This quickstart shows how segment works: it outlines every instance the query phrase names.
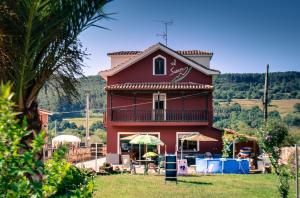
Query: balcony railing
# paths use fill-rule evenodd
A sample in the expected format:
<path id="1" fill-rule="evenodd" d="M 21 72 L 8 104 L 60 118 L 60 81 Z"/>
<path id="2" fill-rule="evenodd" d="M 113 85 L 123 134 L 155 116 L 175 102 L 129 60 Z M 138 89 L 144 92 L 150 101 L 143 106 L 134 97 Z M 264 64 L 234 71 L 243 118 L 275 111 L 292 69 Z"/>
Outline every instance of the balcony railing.
<path id="1" fill-rule="evenodd" d="M 142 122 L 192 122 L 207 121 L 208 117 L 207 110 L 131 110 L 125 109 L 127 110 L 111 110 L 111 121 Z"/>

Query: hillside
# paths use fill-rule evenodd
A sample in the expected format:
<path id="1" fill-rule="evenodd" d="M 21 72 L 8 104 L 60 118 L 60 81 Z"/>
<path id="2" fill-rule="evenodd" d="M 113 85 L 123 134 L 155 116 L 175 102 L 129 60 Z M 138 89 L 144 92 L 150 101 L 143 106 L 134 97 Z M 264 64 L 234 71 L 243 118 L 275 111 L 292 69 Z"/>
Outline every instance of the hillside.
<path id="1" fill-rule="evenodd" d="M 300 103 L 300 99 L 282 99 L 280 100 L 271 100 L 271 102 L 268 109 L 270 111 L 278 111 L 282 117 L 286 116 L 288 114 L 293 112 L 294 111 L 293 106 L 298 103 Z M 248 109 L 253 108 L 251 107 L 258 106 L 262 111 L 262 100 L 260 99 L 232 99 L 233 104 L 234 103 L 238 103 L 241 107 L 241 108 Z M 225 103 L 224 101 L 223 103 Z"/>
<path id="2" fill-rule="evenodd" d="M 261 99 L 263 95 L 264 78 L 264 74 L 250 73 L 245 73 L 243 74 L 222 74 L 215 77 L 214 82 L 215 89 L 214 94 L 215 99 L 226 99 L 224 100 L 233 99 Z M 269 78 L 270 79 L 269 92 L 270 98 L 278 100 L 281 99 L 300 99 L 300 72 L 293 72 L 280 72 L 270 73 Z"/>

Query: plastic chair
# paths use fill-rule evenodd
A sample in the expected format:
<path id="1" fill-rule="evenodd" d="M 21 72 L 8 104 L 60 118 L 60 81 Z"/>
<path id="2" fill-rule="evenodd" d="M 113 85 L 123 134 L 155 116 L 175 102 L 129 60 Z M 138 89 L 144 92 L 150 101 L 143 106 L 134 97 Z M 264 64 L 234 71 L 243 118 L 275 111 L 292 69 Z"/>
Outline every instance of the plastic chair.
<path id="1" fill-rule="evenodd" d="M 205 174 L 212 174 L 213 172 L 214 164 L 210 164 L 206 170 L 205 169 Z"/>

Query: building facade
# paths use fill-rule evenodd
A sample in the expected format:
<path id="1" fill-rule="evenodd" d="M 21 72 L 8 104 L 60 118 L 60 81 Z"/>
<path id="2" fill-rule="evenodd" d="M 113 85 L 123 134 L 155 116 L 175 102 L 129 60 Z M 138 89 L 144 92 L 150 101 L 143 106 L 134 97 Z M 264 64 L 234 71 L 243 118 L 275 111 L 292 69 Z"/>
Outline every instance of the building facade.
<path id="1" fill-rule="evenodd" d="M 124 51 L 108 53 L 108 55 L 111 59 L 111 69 L 100 72 L 101 77 L 105 79 L 107 83 L 106 89 L 107 95 L 107 107 L 104 116 L 104 124 L 107 130 L 107 152 L 122 154 L 129 152 L 129 150 L 138 150 L 136 145 L 130 145 L 128 140 L 124 140 L 123 138 L 130 135 L 138 134 L 151 134 L 160 138 L 167 145 L 164 147 L 151 146 L 146 149 L 160 152 L 175 153 L 180 150 L 180 140 L 183 135 L 194 134 L 200 133 L 218 140 L 217 142 L 193 142 L 185 141 L 183 145 L 183 151 L 191 153 L 201 153 L 210 152 L 214 154 L 220 154 L 222 150 L 222 132 L 212 127 L 213 121 L 213 113 L 212 94 L 213 90 L 212 81 L 212 76 L 220 73 L 210 68 L 210 61 L 212 57 L 212 53 L 197 50 L 183 51 L 175 51 L 159 43 L 150 47 L 143 51 Z M 145 152 L 144 146 L 140 151 Z"/>

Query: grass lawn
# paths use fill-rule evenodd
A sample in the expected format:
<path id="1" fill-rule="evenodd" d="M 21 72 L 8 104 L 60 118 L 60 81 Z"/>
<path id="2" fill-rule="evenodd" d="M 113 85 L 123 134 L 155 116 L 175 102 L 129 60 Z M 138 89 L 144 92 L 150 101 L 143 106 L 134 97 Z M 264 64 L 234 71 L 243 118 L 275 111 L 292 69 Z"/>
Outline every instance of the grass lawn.
<path id="1" fill-rule="evenodd" d="M 165 185 L 164 180 L 164 176 L 146 175 L 133 175 L 126 174 L 122 175 L 98 176 L 95 180 L 95 185 L 96 191 L 93 197 L 130 198 L 189 198 L 211 198 L 219 197 L 240 198 L 254 197 L 261 198 L 275 198 L 280 196 L 277 190 L 276 176 L 271 174 L 265 175 L 261 174 L 253 175 L 222 175 L 200 176 L 179 177 L 178 185 L 174 182 L 169 182 Z M 295 192 L 294 183 L 291 183 L 291 188 L 289 197 L 295 197 Z"/>

